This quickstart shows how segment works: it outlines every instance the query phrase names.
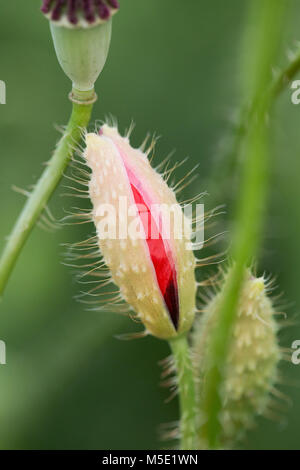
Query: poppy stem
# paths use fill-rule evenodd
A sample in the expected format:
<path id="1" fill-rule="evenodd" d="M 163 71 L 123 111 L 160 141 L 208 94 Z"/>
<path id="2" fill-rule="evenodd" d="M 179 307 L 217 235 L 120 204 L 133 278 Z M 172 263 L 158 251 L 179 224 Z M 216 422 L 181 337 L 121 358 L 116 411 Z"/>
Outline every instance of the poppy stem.
<path id="1" fill-rule="evenodd" d="M 8 239 L 0 260 L 0 296 L 2 296 L 10 275 L 25 243 L 36 222 L 45 208 L 48 202 L 59 182 L 72 156 L 74 150 L 80 141 L 83 132 L 90 120 L 93 104 L 96 98 L 94 89 L 87 92 L 83 92 L 73 89 L 70 97 L 72 101 L 72 111 L 70 119 L 65 131 L 44 171 L 31 194 L 28 198 L 20 215 Z"/>
<path id="2" fill-rule="evenodd" d="M 218 325 L 210 335 L 210 365 L 205 377 L 202 396 L 201 409 L 205 420 L 199 430 L 199 439 L 210 449 L 216 449 L 220 447 L 220 437 L 222 429 L 222 424 L 220 419 L 223 403 L 221 394 L 227 357 L 232 333 L 232 327 L 236 318 L 239 298 L 244 278 L 243 274 L 245 267 L 250 266 L 257 257 L 262 236 L 265 211 L 267 200 L 268 178 L 268 170 L 270 162 L 268 117 L 274 93 L 267 93 L 272 79 L 271 70 L 277 56 L 285 15 L 287 4 L 284 0 L 278 0 L 275 7 L 273 0 L 252 0 L 248 17 L 249 23 L 245 37 L 246 48 L 243 57 L 244 94 L 254 103 L 246 134 L 243 138 L 243 163 L 240 176 L 240 186 L 238 195 L 234 227 L 232 231 L 231 258 L 234 262 L 219 308 L 219 316 Z"/>
<path id="3" fill-rule="evenodd" d="M 197 411 L 194 375 L 190 351 L 186 335 L 183 335 L 173 339 L 169 343 L 173 354 L 177 375 L 179 399 L 180 411 L 180 430 L 181 450 L 196 450 L 196 419 Z"/>

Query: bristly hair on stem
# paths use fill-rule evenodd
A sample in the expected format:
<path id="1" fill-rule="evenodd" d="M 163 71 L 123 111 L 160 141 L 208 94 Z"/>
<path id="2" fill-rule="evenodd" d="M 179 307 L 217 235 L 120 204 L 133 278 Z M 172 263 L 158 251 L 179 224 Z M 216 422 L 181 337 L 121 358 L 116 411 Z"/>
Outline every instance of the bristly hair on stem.
<path id="1" fill-rule="evenodd" d="M 175 370 L 177 375 L 176 380 L 178 391 L 180 411 L 180 426 L 179 430 L 180 444 L 180 450 L 196 450 L 196 444 L 197 412 L 196 399 L 195 378 L 191 358 L 191 354 L 186 334 L 170 341 L 169 342 L 173 357 Z"/>
<path id="2" fill-rule="evenodd" d="M 10 235 L 0 258 L 0 297 L 2 296 L 9 277 L 13 269 L 19 255 L 32 229 L 44 210 L 51 196 L 59 182 L 72 156 L 74 149 L 80 141 L 82 136 L 82 132 L 87 126 L 89 122 L 93 105 L 90 100 L 94 95 L 94 89 L 88 93 L 83 93 L 76 90 L 72 91 L 81 103 L 73 102 L 72 113 L 68 124 L 65 131 L 44 171 L 34 189 L 29 196 L 23 209 Z M 88 100 L 86 105 L 83 99 Z"/>
<path id="3" fill-rule="evenodd" d="M 220 419 L 220 413 L 222 406 L 220 391 L 224 375 L 224 368 L 231 336 L 233 322 L 236 318 L 239 295 L 242 285 L 244 268 L 257 256 L 262 231 L 264 211 L 266 202 L 268 163 L 269 150 L 268 145 L 268 130 L 266 124 L 266 117 L 271 105 L 271 97 L 265 94 L 271 79 L 270 71 L 278 50 L 279 33 L 282 29 L 286 4 L 283 0 L 278 0 L 275 7 L 273 0 L 253 0 L 249 16 L 250 20 L 245 37 L 246 52 L 243 56 L 244 92 L 247 98 L 253 97 L 256 108 L 250 123 L 247 134 L 244 139 L 244 158 L 241 179 L 240 192 L 237 199 L 236 220 L 233 235 L 231 255 L 235 263 L 229 277 L 220 306 L 220 313 L 218 327 L 211 336 L 211 355 L 210 368 L 206 376 L 202 406 L 207 420 L 201 434 L 207 439 L 209 449 L 218 448 L 221 428 Z"/>

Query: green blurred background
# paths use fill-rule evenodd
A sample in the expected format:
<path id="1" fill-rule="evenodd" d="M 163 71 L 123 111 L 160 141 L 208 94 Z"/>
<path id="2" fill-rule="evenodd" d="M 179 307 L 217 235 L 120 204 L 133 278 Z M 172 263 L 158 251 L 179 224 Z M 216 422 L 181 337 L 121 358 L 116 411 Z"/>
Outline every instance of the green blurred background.
<path id="1" fill-rule="evenodd" d="M 125 342 L 116 339 L 115 335 L 139 330 L 140 326 L 115 315 L 87 311 L 73 298 L 82 288 L 73 281 L 71 269 L 63 265 L 63 243 L 81 240 L 91 233 L 92 227 L 68 226 L 51 233 L 36 228 L 22 253 L 0 306 L 0 338 L 7 344 L 7 365 L 0 365 L 0 448 L 49 449 L 155 449 L 163 445 L 159 439 L 159 425 L 177 420 L 177 401 L 165 402 L 170 392 L 159 386 L 161 369 L 158 363 L 169 354 L 167 345 L 153 338 Z M 210 178 L 218 171 L 220 158 L 232 125 L 232 117 L 239 103 L 239 67 L 241 35 L 245 24 L 248 0 L 150 0 L 121 0 L 121 11 L 115 18 L 109 59 L 97 85 L 98 98 L 92 119 L 102 119 L 110 113 L 118 118 L 120 129 L 124 130 L 133 118 L 137 125 L 132 138 L 135 146 L 141 142 L 148 131 L 163 135 L 158 144 L 156 162 L 160 162 L 171 150 L 176 149 L 175 161 L 186 156 L 190 158 L 182 173 L 199 161 L 198 179 L 184 192 L 187 198 L 210 187 Z M 66 123 L 70 109 L 67 95 L 71 85 L 57 64 L 47 22 L 39 12 L 40 0 L 0 2 L 0 78 L 7 84 L 7 105 L 0 105 L 0 145 L 1 161 L 0 180 L 1 248 L 24 202 L 24 197 L 12 191 L 12 185 L 27 189 L 36 181 L 59 136 L 54 126 Z M 291 318 L 299 311 L 300 301 L 300 212 L 299 208 L 300 140 L 300 106 L 292 105 L 288 89 L 281 97 L 276 108 L 272 146 L 271 191 L 260 268 L 274 274 L 289 306 L 287 310 Z M 281 420 L 259 420 L 257 428 L 246 436 L 245 447 L 255 449 L 267 448 L 300 449 L 300 404 L 299 395 L 300 367 L 287 363 L 282 366 L 283 385 L 279 388 L 292 398 L 293 404 L 285 407 Z M 300 39 L 300 1 L 291 0 L 280 58 L 282 65 L 286 62 L 285 52 Z M 62 185 L 51 200 L 50 209 L 57 219 L 78 202 L 62 196 Z M 283 346 L 290 347 L 293 340 L 300 339 L 300 326 L 296 325 L 284 331 L 280 338 Z M 204 200 L 208 210 L 216 204 L 228 203 L 230 216 L 230 201 L 217 189 Z"/>

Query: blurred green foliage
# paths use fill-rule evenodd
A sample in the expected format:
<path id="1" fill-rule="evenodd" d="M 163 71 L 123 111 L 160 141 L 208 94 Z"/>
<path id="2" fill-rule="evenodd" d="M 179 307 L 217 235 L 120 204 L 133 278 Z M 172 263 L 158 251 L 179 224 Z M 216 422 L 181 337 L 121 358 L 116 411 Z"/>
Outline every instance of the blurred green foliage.
<path id="1" fill-rule="evenodd" d="M 83 226 L 65 227 L 53 233 L 35 229 L 18 262 L 0 306 L 0 337 L 7 343 L 7 364 L 0 367 L 0 448 L 51 449 L 123 449 L 156 448 L 162 445 L 157 431 L 160 425 L 177 419 L 177 402 L 163 403 L 170 393 L 159 386 L 161 369 L 157 362 L 169 354 L 167 345 L 153 338 L 124 342 L 115 339 L 115 335 L 141 329 L 130 320 L 113 315 L 87 311 L 73 298 L 82 288 L 72 280 L 71 269 L 63 265 L 63 243 L 81 240 L 89 235 L 93 227 Z M 117 117 L 122 131 L 134 120 L 137 125 L 132 138 L 135 146 L 141 142 L 148 131 L 162 135 L 157 147 L 155 160 L 158 164 L 173 148 L 177 149 L 173 161 L 189 156 L 188 165 L 176 172 L 179 177 L 196 163 L 200 163 L 198 179 L 184 192 L 187 198 L 208 188 L 210 179 L 218 169 L 224 143 L 223 137 L 230 132 L 232 116 L 239 103 L 239 70 L 240 40 L 245 21 L 248 0 L 187 0 L 184 7 L 180 0 L 122 1 L 121 10 L 115 18 L 111 50 L 105 69 L 97 84 L 99 99 L 95 106 L 93 119 L 103 119 L 110 113 Z M 0 78 L 7 84 L 7 105 L 0 105 L 0 146 L 1 160 L 0 183 L 1 247 L 24 203 L 24 197 L 11 190 L 12 185 L 27 189 L 36 181 L 59 136 L 53 124 L 66 124 L 70 108 L 67 96 L 71 85 L 60 69 L 55 56 L 47 22 L 39 13 L 39 0 L 19 1 L 17 8 L 14 2 L 2 2 L 0 21 Z M 300 248 L 298 241 L 300 232 L 299 187 L 300 107 L 292 105 L 288 89 L 280 98 L 273 121 L 271 188 L 262 256 L 259 267 L 276 275 L 285 300 L 293 304 L 286 310 L 292 316 L 299 311 Z M 299 449 L 300 403 L 297 399 L 299 391 L 300 367 L 285 363 L 282 367 L 283 383 L 281 390 L 293 399 L 293 405 L 280 413 L 284 420 L 259 420 L 257 429 L 249 433 L 244 447 Z M 300 7 L 298 0 L 290 0 L 291 7 L 283 42 L 281 65 L 286 62 L 285 53 L 300 37 L 299 27 Z M 79 201 L 62 197 L 64 181 L 49 204 L 57 220 L 64 216 L 64 210 L 77 205 Z M 293 339 L 300 339 L 300 329 L 298 324 L 282 332 L 281 344 L 289 348 Z M 232 205 L 217 192 L 205 198 L 207 209 L 214 203 Z"/>

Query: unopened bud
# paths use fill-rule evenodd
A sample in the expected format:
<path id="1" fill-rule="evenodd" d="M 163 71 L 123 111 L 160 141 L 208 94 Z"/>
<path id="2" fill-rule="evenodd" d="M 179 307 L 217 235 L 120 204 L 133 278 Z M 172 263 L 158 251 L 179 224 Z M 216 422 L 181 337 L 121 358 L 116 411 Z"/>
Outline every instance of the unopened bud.
<path id="1" fill-rule="evenodd" d="M 277 366 L 280 359 L 280 353 L 277 338 L 277 325 L 274 318 L 274 309 L 271 301 L 266 292 L 265 278 L 256 278 L 247 270 L 240 295 L 237 314 L 233 325 L 220 393 L 222 400 L 222 410 L 219 418 L 222 426 L 222 433 L 221 442 L 223 446 L 231 445 L 241 437 L 246 429 L 252 427 L 256 415 L 262 415 L 266 412 L 270 399 L 270 393 L 274 387 L 277 377 Z M 203 315 L 196 324 L 194 335 L 195 370 L 199 378 L 199 406 L 201 411 L 201 398 L 205 385 L 206 373 L 210 366 L 210 339 L 212 331 L 218 328 L 220 311 L 228 274 L 220 291 L 210 302 L 205 309 Z M 203 423 L 207 417 L 202 416 Z"/>
<path id="2" fill-rule="evenodd" d="M 104 125 L 98 134 L 87 134 L 86 141 L 85 159 L 92 172 L 89 187 L 89 192 L 93 207 L 93 219 L 97 229 L 98 243 L 106 264 L 109 268 L 114 282 L 120 289 L 123 298 L 129 303 L 145 326 L 147 331 L 160 338 L 169 339 L 189 330 L 194 319 L 196 286 L 194 273 L 195 267 L 194 253 L 186 248 L 189 240 L 183 229 L 177 226 L 184 216 L 181 208 L 176 199 L 174 192 L 163 179 L 151 166 L 146 155 L 139 149 L 134 149 L 127 138 L 120 136 L 117 129 Z M 109 216 L 103 209 L 111 209 L 117 220 L 112 221 L 111 236 L 104 237 L 103 215 Z M 171 217 L 165 210 L 161 210 L 161 205 L 172 210 Z"/>

